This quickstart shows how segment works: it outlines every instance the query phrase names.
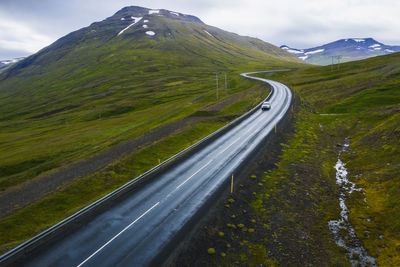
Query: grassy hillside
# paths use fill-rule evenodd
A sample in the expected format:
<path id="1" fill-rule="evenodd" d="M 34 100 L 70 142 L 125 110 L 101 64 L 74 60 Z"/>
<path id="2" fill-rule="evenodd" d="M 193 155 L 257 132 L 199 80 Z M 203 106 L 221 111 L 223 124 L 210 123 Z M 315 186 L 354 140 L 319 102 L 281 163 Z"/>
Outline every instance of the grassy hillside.
<path id="1" fill-rule="evenodd" d="M 215 71 L 228 71 L 229 94 L 233 94 L 248 88 L 251 82 L 239 80 L 237 70 L 247 70 L 286 67 L 297 62 L 295 58 L 275 47 L 259 40 L 240 36 L 189 19 L 177 19 L 167 11 L 157 14 L 148 15 L 148 9 L 126 8 L 107 19 L 68 35 L 36 54 L 13 66 L 0 75 L 0 187 L 1 191 L 79 158 L 83 158 L 161 125 L 189 115 L 215 102 Z M 128 21 L 130 15 L 144 18 L 121 35 L 117 34 L 133 21 Z M 145 35 L 147 29 L 156 32 L 155 36 Z"/>
<path id="2" fill-rule="evenodd" d="M 347 204 L 350 210 L 349 218 L 356 231 L 357 237 L 361 240 L 371 256 L 375 257 L 377 263 L 381 266 L 394 266 L 400 264 L 400 208 L 400 198 L 398 192 L 400 185 L 400 138 L 400 53 L 342 65 L 339 71 L 331 72 L 329 67 L 323 68 L 314 68 L 279 77 L 279 79 L 289 82 L 302 96 L 314 106 L 317 113 L 329 115 L 317 115 L 316 122 L 321 124 L 324 129 L 318 136 L 329 135 L 331 140 L 340 140 L 349 137 L 351 150 L 341 155 L 342 161 L 346 163 L 350 178 L 361 191 L 352 193 L 348 198 Z"/>
<path id="3" fill-rule="evenodd" d="M 150 14 L 147 8 L 129 7 L 121 10 L 111 17 L 65 36 L 50 46 L 0 73 L 0 198 L 8 200 L 1 204 L 12 206 L 0 220 L 1 251 L 5 251 L 64 218 L 77 210 L 111 191 L 219 128 L 251 108 L 268 95 L 268 87 L 239 77 L 239 72 L 302 66 L 298 59 L 274 46 L 253 38 L 239 36 L 205 24 L 195 17 L 181 14 L 177 15 L 165 10 Z M 79 177 L 60 179 L 58 174 L 75 173 L 72 163 L 85 159 L 89 166 L 97 155 L 126 142 L 137 144 L 120 155 L 106 154 L 116 161 L 87 172 Z M 219 75 L 220 95 L 216 100 L 215 72 L 227 72 L 228 95 L 224 91 L 224 74 Z M 59 180 L 57 184 L 48 179 L 53 174 Z M 143 19 L 127 29 L 135 20 L 131 17 Z M 156 35 L 147 35 L 146 31 L 153 31 Z M 16 197 L 19 202 L 13 202 Z"/>
<path id="4" fill-rule="evenodd" d="M 369 254 L 379 266 L 398 266 L 400 262 L 400 227 L 399 223 L 400 213 L 400 164 L 400 116 L 400 53 L 378 57 L 362 61 L 343 64 L 332 72 L 330 67 L 311 67 L 292 72 L 263 75 L 290 85 L 300 99 L 297 103 L 296 121 L 293 132 L 282 146 L 283 152 L 275 168 L 268 170 L 261 168 L 242 182 L 240 188 L 222 204 L 215 217 L 210 220 L 191 243 L 195 245 L 182 253 L 178 263 L 194 266 L 247 266 L 271 265 L 294 266 L 312 265 L 319 266 L 370 266 Z M 348 219 L 341 223 L 342 227 L 335 236 L 329 228 L 329 222 L 340 220 L 342 211 L 339 200 L 342 195 L 349 212 Z M 341 185 L 337 183 L 336 165 L 340 158 L 348 172 L 349 182 Z M 270 160 L 259 164 L 269 165 Z M 353 227 L 355 235 L 350 232 Z M 348 139 L 349 147 L 345 146 Z"/>

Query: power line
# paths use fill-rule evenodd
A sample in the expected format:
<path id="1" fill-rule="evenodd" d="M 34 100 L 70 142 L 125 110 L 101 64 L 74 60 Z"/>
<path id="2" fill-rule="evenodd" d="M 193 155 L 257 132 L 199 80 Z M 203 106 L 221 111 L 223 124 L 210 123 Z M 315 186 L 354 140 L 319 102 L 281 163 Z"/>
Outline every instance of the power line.
<path id="1" fill-rule="evenodd" d="M 338 56 L 331 56 L 332 61 L 331 66 L 331 71 L 333 71 L 334 59 L 335 57 L 337 60 L 337 70 L 341 69 L 340 68 L 340 59 L 343 57 L 340 55 L 336 55 Z"/>
<path id="2" fill-rule="evenodd" d="M 219 96 L 218 93 L 219 88 L 217 87 L 219 87 L 218 82 L 218 72 L 216 72 L 216 97 L 217 101 Z"/>
<path id="3" fill-rule="evenodd" d="M 226 72 L 224 73 L 225 77 L 225 96 L 227 96 L 227 77 Z"/>
<path id="4" fill-rule="evenodd" d="M 340 60 L 342 56 L 338 55 L 340 56 L 337 56 L 338 64 L 338 71 L 340 68 Z"/>

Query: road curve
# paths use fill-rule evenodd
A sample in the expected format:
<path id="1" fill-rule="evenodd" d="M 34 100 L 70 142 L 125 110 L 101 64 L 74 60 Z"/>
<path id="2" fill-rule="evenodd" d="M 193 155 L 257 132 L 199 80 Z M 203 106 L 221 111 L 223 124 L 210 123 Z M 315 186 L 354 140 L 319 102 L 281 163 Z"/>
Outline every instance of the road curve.
<path id="1" fill-rule="evenodd" d="M 29 256 L 23 265 L 28 266 L 143 266 L 150 265 L 157 255 L 170 245 L 171 240 L 175 240 L 184 226 L 188 225 L 191 219 L 207 202 L 210 198 L 230 177 L 274 129 L 275 125 L 283 118 L 290 108 L 292 97 L 292 93 L 288 87 L 278 82 L 249 76 L 251 72 L 240 76 L 259 80 L 270 84 L 274 89 L 274 93 L 270 99 L 271 109 L 267 111 L 258 110 L 227 132 L 177 165 L 169 169 L 150 182 L 143 185 L 121 201 L 119 205 L 115 205 L 105 212 L 95 217 L 91 220 L 49 247 L 45 248 L 38 254 Z"/>

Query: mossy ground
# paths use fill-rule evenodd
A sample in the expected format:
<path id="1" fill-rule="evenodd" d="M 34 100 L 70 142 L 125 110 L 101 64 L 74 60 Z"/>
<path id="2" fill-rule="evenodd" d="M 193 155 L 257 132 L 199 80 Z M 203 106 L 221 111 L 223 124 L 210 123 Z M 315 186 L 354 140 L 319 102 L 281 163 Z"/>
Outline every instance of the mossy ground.
<path id="1" fill-rule="evenodd" d="M 81 208 L 87 205 L 155 166 L 209 134 L 228 123 L 234 118 L 242 114 L 257 104 L 269 94 L 268 86 L 251 83 L 247 90 L 239 99 L 233 95 L 231 102 L 227 96 L 228 104 L 218 108 L 208 107 L 215 110 L 211 112 L 206 110 L 198 112 L 192 115 L 199 119 L 198 123 L 193 123 L 182 129 L 177 129 L 172 135 L 162 137 L 159 141 L 143 147 L 120 160 L 105 167 L 100 171 L 93 174 L 65 184 L 49 195 L 22 209 L 18 209 L 12 214 L 0 220 L 0 230 L 2 234 L 0 238 L 2 245 L 0 249 L 5 251 L 49 227 Z"/>
<path id="2" fill-rule="evenodd" d="M 133 138 L 140 137 L 152 130 L 186 118 L 201 117 L 198 124 L 192 124 L 167 136 L 162 136 L 152 144 L 139 147 L 129 156 L 88 177 L 71 177 L 56 190 L 52 188 L 46 197 L 25 208 L 15 207 L 14 214 L 0 219 L 1 251 L 4 251 L 67 216 L 81 207 L 107 193 L 157 164 L 159 159 L 164 160 L 245 112 L 268 94 L 265 86 L 258 91 L 260 84 L 238 76 L 243 71 L 283 68 L 304 65 L 295 57 L 274 46 L 253 38 L 243 37 L 203 24 L 150 15 L 148 26 L 158 34 L 151 38 L 144 34 L 142 27 L 132 27 L 123 34 L 118 36 L 124 22 L 119 19 L 107 19 L 71 33 L 26 59 L 0 72 L 0 194 L 18 189 L 32 181 L 41 181 L 43 177 L 81 160 L 89 158 Z M 222 89 L 216 100 L 215 82 L 215 72 L 227 73 L 228 96 Z M 214 110 L 209 109 L 232 99 L 228 106 Z M 220 74 L 220 90 L 224 84 L 224 76 Z M 204 29 L 212 31 L 214 38 L 205 33 Z M 250 91 L 240 99 L 234 96 Z M 167 146 L 168 141 L 175 146 Z"/>
<path id="3" fill-rule="evenodd" d="M 268 154 L 265 158 L 255 159 L 260 163 L 252 168 L 252 174 L 244 176 L 235 192 L 220 205 L 216 217 L 207 222 L 190 243 L 189 249 L 181 253 L 175 264 L 189 266 L 273 266 L 277 265 L 290 266 L 299 266 L 306 262 L 310 264 L 326 266 L 338 265 L 343 267 L 347 264 L 342 250 L 336 246 L 328 229 L 327 220 L 339 216 L 339 208 L 336 194 L 334 166 L 337 154 L 332 150 L 333 144 L 329 137 L 325 136 L 319 126 L 318 116 L 308 110 L 305 105 L 301 105 L 297 110 L 294 132 L 286 133 L 286 137 L 278 141 L 288 141 L 268 148 Z M 199 249 L 203 249 L 204 244 L 216 249 L 216 255 L 209 255 Z M 224 232 L 224 237 L 219 236 L 219 232 Z M 191 253 L 197 254 L 195 259 Z M 219 253 L 225 253 L 224 258 Z M 281 152 L 279 160 L 277 158 Z"/>
<path id="4" fill-rule="evenodd" d="M 293 133 L 288 135 L 282 146 L 282 155 L 273 168 L 265 162 L 266 167 L 258 166 L 252 175 L 244 176 L 241 181 L 242 187 L 217 208 L 216 216 L 208 221 L 189 243 L 189 248 L 181 253 L 177 260 L 179 264 L 190 266 L 305 266 L 350 266 L 346 251 L 336 245 L 328 226 L 328 221 L 339 218 L 340 207 L 338 199 L 339 189 L 335 182 L 335 166 L 339 149 L 345 138 L 349 138 L 351 152 L 342 153 L 341 160 L 346 163 L 349 179 L 364 189 L 348 196 L 346 203 L 350 210 L 349 218 L 356 231 L 358 237 L 379 266 L 400 266 L 400 209 L 400 152 L 400 116 L 400 54 L 342 64 L 339 70 L 331 71 L 331 67 L 313 67 L 292 72 L 276 74 L 272 78 L 290 85 L 302 100 L 298 108 Z M 208 255 L 203 246 L 214 247 L 217 252 L 213 255 Z M 217 232 L 224 232 L 224 237 L 219 236 Z M 271 78 L 271 74 L 264 75 Z"/>

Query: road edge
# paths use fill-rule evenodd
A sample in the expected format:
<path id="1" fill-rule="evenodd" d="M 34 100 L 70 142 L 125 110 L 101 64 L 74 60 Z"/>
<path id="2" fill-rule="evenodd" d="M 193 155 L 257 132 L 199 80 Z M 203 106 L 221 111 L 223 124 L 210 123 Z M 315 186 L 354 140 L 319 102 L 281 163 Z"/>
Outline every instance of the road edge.
<path id="1" fill-rule="evenodd" d="M 251 115 L 259 109 L 263 101 L 269 100 L 274 95 L 274 89 L 271 85 L 271 91 L 266 98 L 249 111 L 239 117 L 213 133 L 200 140 L 194 144 L 171 157 L 165 161 L 139 176 L 133 179 L 127 183 L 103 197 L 86 206 L 70 216 L 35 236 L 9 251 L 0 256 L 0 264 L 6 266 L 22 261 L 30 255 L 33 251 L 40 250 L 40 246 L 45 243 L 50 244 L 59 238 L 65 235 L 68 231 L 76 228 L 89 219 L 99 214 L 100 212 L 113 205 L 127 194 L 137 188 L 141 185 L 151 181 L 159 173 L 172 167 L 196 152 L 222 135 Z M 288 71 L 288 70 L 265 71 L 244 73 L 239 75 L 250 80 L 255 78 L 247 76 L 250 74 L 267 72 Z"/>

